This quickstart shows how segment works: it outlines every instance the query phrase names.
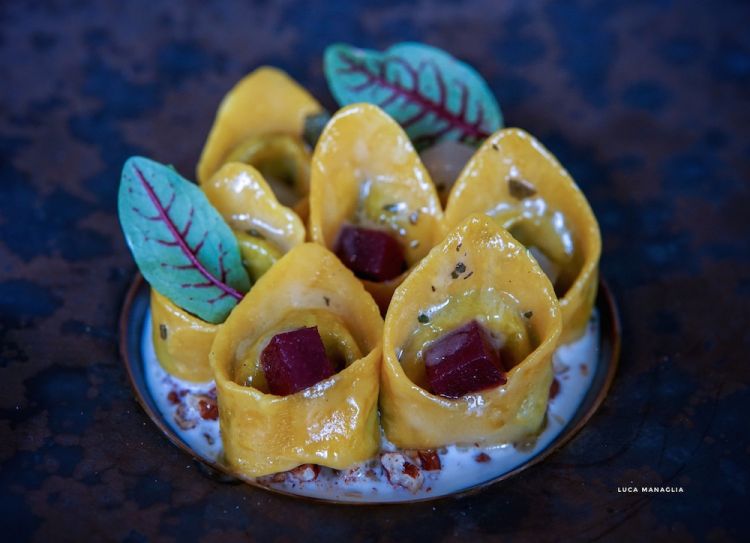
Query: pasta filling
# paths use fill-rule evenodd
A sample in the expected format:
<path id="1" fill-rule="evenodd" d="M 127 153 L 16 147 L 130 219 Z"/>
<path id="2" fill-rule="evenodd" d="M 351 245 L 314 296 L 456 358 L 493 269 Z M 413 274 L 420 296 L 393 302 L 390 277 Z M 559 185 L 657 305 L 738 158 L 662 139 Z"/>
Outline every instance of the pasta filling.
<path id="1" fill-rule="evenodd" d="M 283 251 L 274 243 L 266 238 L 262 233 L 255 229 L 251 229 L 246 232 L 235 231 L 234 233 L 239 245 L 243 265 L 253 283 L 254 283 L 283 255 Z"/>
<path id="2" fill-rule="evenodd" d="M 282 134 L 269 134 L 249 138 L 239 143 L 229 154 L 225 162 L 239 162 L 251 165 L 258 169 L 271 187 L 279 202 L 287 206 L 293 206 L 308 194 L 309 190 L 310 160 L 310 154 L 302 140 L 293 136 Z"/>
<path id="3" fill-rule="evenodd" d="M 575 280 L 580 270 L 581 264 L 576 257 L 573 237 L 566 224 L 562 214 L 550 211 L 542 200 L 537 199 L 520 208 L 495 215 L 495 219 L 526 247 L 548 277 L 553 286 L 558 297 L 563 297 Z"/>

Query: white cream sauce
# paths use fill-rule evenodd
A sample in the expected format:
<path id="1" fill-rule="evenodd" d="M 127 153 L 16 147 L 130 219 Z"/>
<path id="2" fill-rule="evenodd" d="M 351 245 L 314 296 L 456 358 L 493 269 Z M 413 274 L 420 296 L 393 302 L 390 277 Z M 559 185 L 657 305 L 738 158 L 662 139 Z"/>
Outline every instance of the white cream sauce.
<path id="1" fill-rule="evenodd" d="M 438 471 L 417 470 L 412 478 L 404 475 L 401 469 L 405 461 L 418 467 L 421 463 L 407 454 L 395 455 L 399 450 L 381 435 L 381 452 L 377 458 L 343 471 L 326 468 L 315 469 L 307 465 L 289 472 L 261 478 L 257 481 L 266 486 L 302 496 L 348 502 L 397 502 L 433 498 L 462 491 L 496 478 L 528 462 L 547 448 L 562 431 L 573 417 L 591 385 L 599 356 L 599 318 L 595 310 L 583 337 L 575 342 L 558 348 L 553 359 L 555 377 L 560 384 L 559 393 L 549 401 L 546 426 L 534 442 L 478 447 L 449 446 L 437 451 L 442 468 Z M 144 321 L 142 349 L 147 387 L 165 420 L 199 457 L 221 463 L 222 449 L 218 420 L 204 420 L 195 408 L 195 399 L 213 394 L 213 382 L 195 384 L 174 378 L 165 372 L 159 364 L 154 351 L 150 332 L 151 322 L 150 312 Z M 384 465 L 398 472 L 389 480 Z M 175 390 L 181 401 L 174 403 L 175 395 L 169 396 Z"/>

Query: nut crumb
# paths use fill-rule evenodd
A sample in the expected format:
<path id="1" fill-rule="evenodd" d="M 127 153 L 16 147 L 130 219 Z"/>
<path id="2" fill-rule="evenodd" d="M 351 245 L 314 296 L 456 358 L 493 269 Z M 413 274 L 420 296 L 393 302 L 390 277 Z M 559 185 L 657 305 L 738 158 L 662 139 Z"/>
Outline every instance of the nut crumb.
<path id="1" fill-rule="evenodd" d="M 418 450 L 417 454 L 419 458 L 422 469 L 426 471 L 436 471 L 441 470 L 441 462 L 439 456 L 435 450 Z"/>
<path id="2" fill-rule="evenodd" d="M 174 415 L 174 419 L 179 428 L 183 430 L 189 430 L 195 428 L 199 422 L 195 418 L 191 417 L 188 406 L 182 402 L 178 407 Z"/>
<path id="3" fill-rule="evenodd" d="M 483 452 L 475 456 L 474 460 L 478 463 L 486 463 L 490 461 L 491 457 L 485 453 Z"/>
<path id="4" fill-rule="evenodd" d="M 399 453 L 385 453 L 381 455 L 381 463 L 384 469 L 389 482 L 394 486 L 400 486 L 414 493 L 420 489 L 424 482 L 424 477 L 420 468 L 409 462 L 403 454 Z"/>
<path id="5" fill-rule="evenodd" d="M 313 464 L 302 464 L 288 472 L 290 477 L 300 482 L 310 482 L 316 480 L 320 472 L 320 466 Z"/>

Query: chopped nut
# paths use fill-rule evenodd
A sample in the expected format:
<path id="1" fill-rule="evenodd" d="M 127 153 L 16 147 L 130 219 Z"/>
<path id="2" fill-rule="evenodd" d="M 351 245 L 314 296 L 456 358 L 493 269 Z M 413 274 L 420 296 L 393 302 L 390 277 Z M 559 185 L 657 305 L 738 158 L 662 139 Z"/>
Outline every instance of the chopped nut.
<path id="1" fill-rule="evenodd" d="M 366 477 L 363 465 L 357 465 L 353 467 L 348 469 L 341 472 L 342 476 L 344 482 L 348 484 L 354 483 L 361 480 Z"/>
<path id="2" fill-rule="evenodd" d="M 282 483 L 286 481 L 287 477 L 287 472 L 278 472 L 280 473 L 276 473 L 271 476 L 271 481 L 275 483 Z"/>
<path id="3" fill-rule="evenodd" d="M 419 476 L 420 472 L 419 468 L 415 465 L 408 462 L 403 465 L 403 473 L 409 477 L 413 479 Z"/>
<path id="4" fill-rule="evenodd" d="M 424 482 L 424 477 L 421 470 L 415 465 L 409 462 L 403 454 L 399 453 L 385 453 L 381 455 L 381 463 L 385 471 L 389 482 L 394 486 L 400 486 L 414 493 L 421 488 Z"/>
<path id="5" fill-rule="evenodd" d="M 441 469 L 441 462 L 439 456 L 435 450 L 420 450 L 417 452 L 421 465 L 422 469 L 429 471 L 436 471 Z"/>
<path id="6" fill-rule="evenodd" d="M 198 404 L 198 409 L 200 413 L 201 418 L 205 420 L 217 420 L 219 415 L 218 408 L 217 404 L 215 400 L 206 395 L 199 395 Z"/>
<path id="7" fill-rule="evenodd" d="M 198 422 L 195 417 L 191 417 L 190 409 L 185 403 L 181 403 L 177 408 L 176 413 L 175 411 L 174 419 L 179 428 L 183 430 L 189 430 L 194 428 L 197 426 Z"/>
<path id="8" fill-rule="evenodd" d="M 479 463 L 486 463 L 490 461 L 491 457 L 485 453 L 483 452 L 475 456 L 475 461 Z"/>
<path id="9" fill-rule="evenodd" d="M 320 466 L 313 464 L 303 464 L 287 472 L 290 476 L 300 482 L 308 482 L 316 480 L 320 472 Z"/>

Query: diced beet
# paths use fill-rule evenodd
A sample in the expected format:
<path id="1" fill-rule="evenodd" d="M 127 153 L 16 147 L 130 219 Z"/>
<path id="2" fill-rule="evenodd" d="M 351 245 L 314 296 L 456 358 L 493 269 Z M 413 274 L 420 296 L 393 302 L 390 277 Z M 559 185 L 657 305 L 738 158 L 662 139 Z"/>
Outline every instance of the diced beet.
<path id="1" fill-rule="evenodd" d="M 340 233 L 336 252 L 342 262 L 360 278 L 375 281 L 385 281 L 397 277 L 405 270 L 405 261 L 402 248 L 392 236 L 383 231 L 345 225 Z"/>
<path id="2" fill-rule="evenodd" d="M 491 388 L 505 383 L 506 379 L 499 354 L 492 346 L 485 330 L 475 319 L 465 325 L 445 335 L 427 348 L 424 355 L 427 379 L 432 393 L 451 398 L 457 398 L 469 393 Z"/>
<path id="3" fill-rule="evenodd" d="M 305 327 L 275 335 L 261 354 L 261 366 L 264 371 L 269 390 L 272 394 L 281 395 L 289 395 L 309 387 L 325 379 L 334 374 L 334 368 L 327 356 L 322 340 L 316 327 Z"/>

